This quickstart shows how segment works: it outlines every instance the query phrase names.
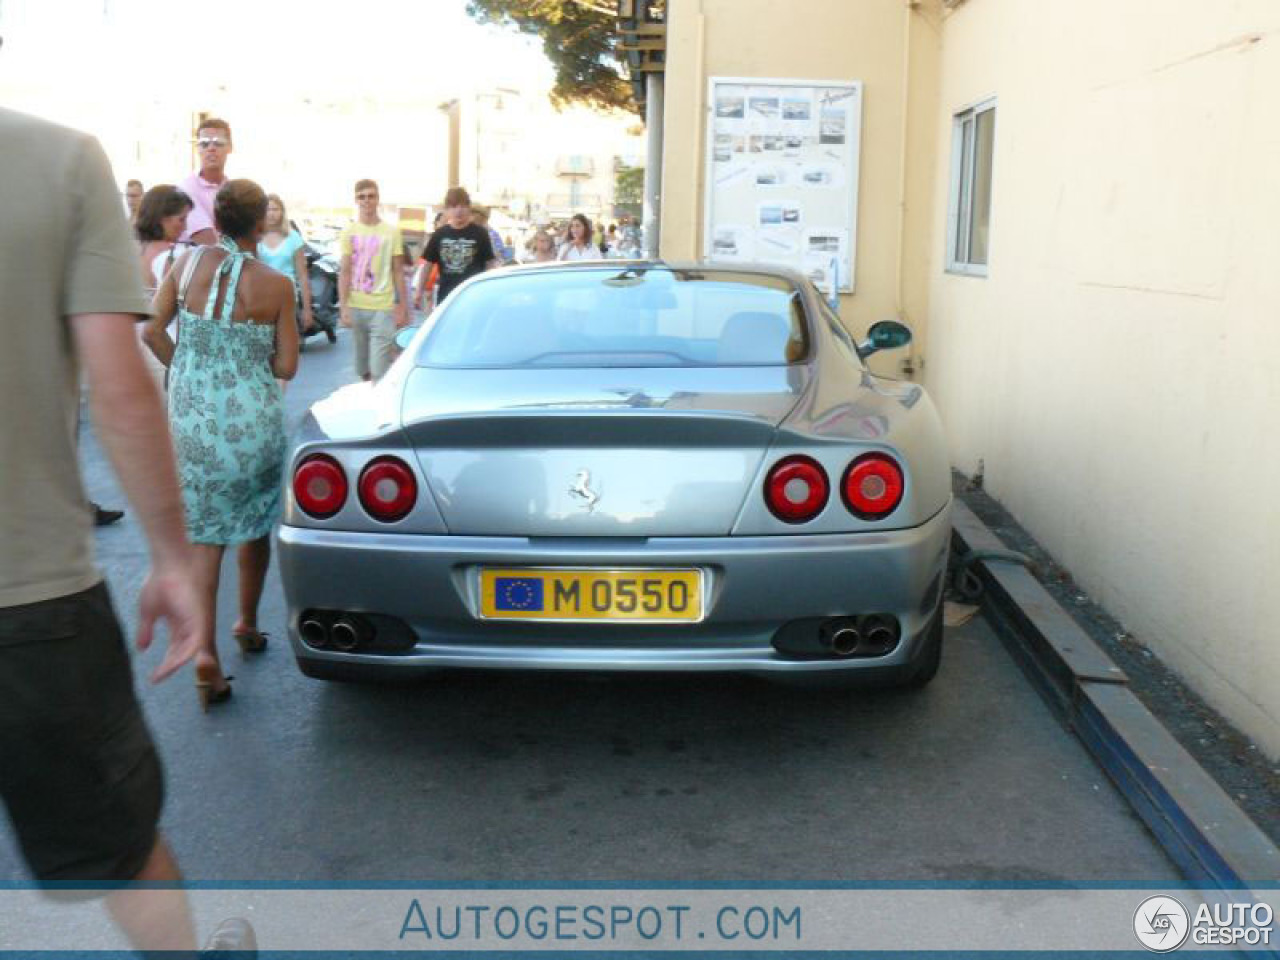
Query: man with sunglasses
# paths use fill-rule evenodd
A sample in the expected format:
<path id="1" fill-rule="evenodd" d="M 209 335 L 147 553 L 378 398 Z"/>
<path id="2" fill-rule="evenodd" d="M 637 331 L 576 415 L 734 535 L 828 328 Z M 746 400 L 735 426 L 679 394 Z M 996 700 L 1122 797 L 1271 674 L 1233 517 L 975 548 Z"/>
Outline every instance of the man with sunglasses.
<path id="1" fill-rule="evenodd" d="M 177 186 L 193 200 L 194 207 L 188 215 L 187 230 L 180 239 L 180 242 L 211 245 L 217 242 L 218 238 L 213 216 L 214 200 L 219 189 L 226 180 L 225 165 L 232 148 L 230 124 L 219 118 L 206 118 L 200 123 L 195 140 L 201 168 L 187 177 Z"/>
<path id="2" fill-rule="evenodd" d="M 370 179 L 360 179 L 354 186 L 358 218 L 346 227 L 340 237 L 339 303 L 341 325 L 352 330 L 355 347 L 355 373 L 361 380 L 376 382 L 383 376 L 395 358 L 394 340 L 397 329 L 408 325 L 408 301 L 404 275 L 403 241 L 399 227 L 381 220 L 378 213 L 379 191 L 377 183 Z"/>

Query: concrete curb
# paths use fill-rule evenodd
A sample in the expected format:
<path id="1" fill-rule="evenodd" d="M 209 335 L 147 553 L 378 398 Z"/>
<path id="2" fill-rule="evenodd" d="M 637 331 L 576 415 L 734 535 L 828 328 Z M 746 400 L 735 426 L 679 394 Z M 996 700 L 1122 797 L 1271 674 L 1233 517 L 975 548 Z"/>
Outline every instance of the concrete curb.
<path id="1" fill-rule="evenodd" d="M 1193 885 L 1228 890 L 1260 890 L 1280 888 L 1280 850 L 1234 802 L 1129 689 L 1126 675 L 1023 566 L 1015 563 L 978 561 L 972 567 L 983 583 L 989 602 L 983 606 L 1006 646 L 1049 703 L 1078 736 Z M 964 503 L 955 501 L 952 527 L 961 552 L 1008 549 Z"/>

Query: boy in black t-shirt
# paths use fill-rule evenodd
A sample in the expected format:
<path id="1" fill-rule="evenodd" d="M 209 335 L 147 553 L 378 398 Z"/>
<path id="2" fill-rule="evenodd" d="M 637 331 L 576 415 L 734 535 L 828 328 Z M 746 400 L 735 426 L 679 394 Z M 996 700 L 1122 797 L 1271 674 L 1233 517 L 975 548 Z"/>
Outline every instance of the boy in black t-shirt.
<path id="1" fill-rule="evenodd" d="M 424 255 L 426 261 L 439 265 L 439 277 L 437 289 L 437 304 L 443 303 L 453 289 L 464 281 L 498 264 L 487 230 L 471 222 L 471 205 L 469 195 L 463 187 L 453 187 L 447 191 L 444 201 L 446 222 L 432 234 Z"/>

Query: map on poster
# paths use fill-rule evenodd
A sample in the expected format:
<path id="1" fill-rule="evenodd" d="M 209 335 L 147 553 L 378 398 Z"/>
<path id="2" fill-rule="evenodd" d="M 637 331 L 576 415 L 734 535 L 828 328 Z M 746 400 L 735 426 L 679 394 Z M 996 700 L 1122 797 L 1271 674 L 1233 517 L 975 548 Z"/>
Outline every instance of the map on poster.
<path id="1" fill-rule="evenodd" d="M 803 81 L 712 77 L 709 82 L 704 256 L 718 261 L 771 262 L 793 267 L 811 278 L 825 294 L 835 282 L 843 293 L 854 289 L 862 93 L 861 81 Z"/>

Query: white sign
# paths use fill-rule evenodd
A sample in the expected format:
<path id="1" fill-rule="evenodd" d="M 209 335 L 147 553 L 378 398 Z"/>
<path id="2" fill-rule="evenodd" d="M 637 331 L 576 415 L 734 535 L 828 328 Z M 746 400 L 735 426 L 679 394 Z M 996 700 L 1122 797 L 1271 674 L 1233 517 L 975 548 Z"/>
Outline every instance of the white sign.
<path id="1" fill-rule="evenodd" d="M 862 91 L 859 81 L 809 81 L 713 77 L 709 79 L 704 238 L 704 257 L 715 261 L 765 262 L 789 266 L 810 277 L 825 294 L 835 284 L 842 293 L 854 289 Z"/>

